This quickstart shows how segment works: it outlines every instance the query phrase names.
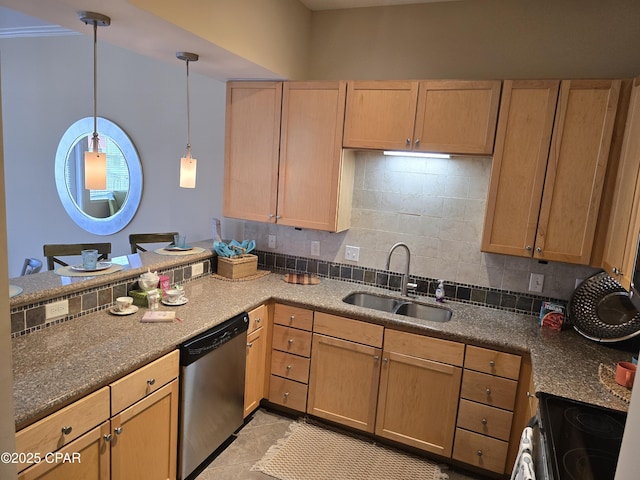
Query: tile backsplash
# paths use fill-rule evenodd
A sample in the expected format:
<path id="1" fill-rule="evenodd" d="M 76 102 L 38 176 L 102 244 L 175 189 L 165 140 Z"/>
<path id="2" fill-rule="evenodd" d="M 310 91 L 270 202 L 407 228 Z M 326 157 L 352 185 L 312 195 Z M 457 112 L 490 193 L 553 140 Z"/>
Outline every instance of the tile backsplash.
<path id="1" fill-rule="evenodd" d="M 380 152 L 356 152 L 356 160 L 351 228 L 345 232 L 331 233 L 247 221 L 244 225 L 244 239 L 255 239 L 259 250 L 275 253 L 373 270 L 384 270 L 389 248 L 397 242 L 405 242 L 411 249 L 411 275 L 442 280 L 452 283 L 481 287 L 487 291 L 505 291 L 528 294 L 530 273 L 544 274 L 544 286 L 540 296 L 568 300 L 578 280 L 586 278 L 599 271 L 595 268 L 552 262 L 541 262 L 537 260 L 480 252 L 480 245 L 492 159 L 488 157 L 455 157 L 450 159 L 385 156 Z M 390 271 L 401 272 L 404 268 L 404 252 L 400 250 L 393 254 Z M 359 246 L 359 258 L 357 262 L 345 260 L 345 246 Z M 320 256 L 311 256 L 311 244 L 314 240 L 320 243 Z M 276 235 L 276 249 L 268 248 L 268 235 Z"/>

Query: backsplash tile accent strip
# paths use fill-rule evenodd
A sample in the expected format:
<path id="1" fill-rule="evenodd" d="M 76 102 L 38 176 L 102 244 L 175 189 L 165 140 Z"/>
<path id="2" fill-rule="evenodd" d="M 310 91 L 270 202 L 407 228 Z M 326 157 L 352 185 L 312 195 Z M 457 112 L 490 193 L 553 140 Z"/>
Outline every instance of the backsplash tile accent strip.
<path id="1" fill-rule="evenodd" d="M 11 310 L 11 337 L 15 338 L 54 325 L 114 306 L 117 297 L 126 295 L 136 284 L 136 279 L 125 279 L 116 283 L 104 285 L 69 295 L 51 299 L 34 304 L 25 305 Z M 197 261 L 196 263 L 204 263 L 203 274 L 197 277 L 192 277 L 192 265 L 182 265 L 168 270 L 158 270 L 159 274 L 168 275 L 172 283 L 184 283 L 211 273 L 211 259 Z M 49 321 L 45 321 L 45 305 L 65 299 L 69 301 L 69 314 L 64 317 Z"/>
<path id="2" fill-rule="evenodd" d="M 402 275 L 394 272 L 350 265 L 304 258 L 290 255 L 257 250 L 253 252 L 258 256 L 258 265 L 263 268 L 278 271 L 316 274 L 320 277 L 332 278 L 364 285 L 386 288 L 393 291 L 400 291 Z M 550 301 L 562 304 L 567 302 L 563 300 L 473 285 L 451 282 L 445 282 L 445 296 L 456 301 L 529 315 L 538 316 L 543 301 Z M 417 284 L 416 291 L 417 295 L 434 297 L 439 279 L 410 275 L 410 281 Z"/>

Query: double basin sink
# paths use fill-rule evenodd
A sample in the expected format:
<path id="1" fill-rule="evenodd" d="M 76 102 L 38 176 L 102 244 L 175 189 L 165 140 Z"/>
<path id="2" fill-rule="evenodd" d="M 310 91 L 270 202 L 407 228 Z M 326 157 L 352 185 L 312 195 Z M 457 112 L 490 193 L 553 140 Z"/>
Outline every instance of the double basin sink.
<path id="1" fill-rule="evenodd" d="M 343 300 L 346 303 L 353 305 L 406 316 L 418 319 L 442 323 L 447 322 L 451 319 L 453 312 L 447 308 L 416 302 L 402 298 L 397 298 L 384 296 L 363 292 L 355 292 L 346 296 Z"/>

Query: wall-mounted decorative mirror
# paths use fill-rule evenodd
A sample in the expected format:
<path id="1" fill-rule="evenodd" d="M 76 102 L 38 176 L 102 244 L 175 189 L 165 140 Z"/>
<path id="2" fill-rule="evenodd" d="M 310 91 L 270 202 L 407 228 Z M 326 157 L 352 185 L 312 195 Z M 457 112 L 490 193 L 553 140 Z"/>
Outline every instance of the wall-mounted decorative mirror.
<path id="1" fill-rule="evenodd" d="M 108 235 L 122 230 L 133 218 L 139 206 L 142 193 L 143 176 L 140 159 L 133 143 L 127 135 L 118 125 L 102 117 L 97 117 L 97 130 L 100 136 L 99 143 L 100 152 L 106 152 L 107 162 L 107 188 L 103 190 L 87 190 L 84 186 L 84 152 L 90 149 L 93 130 L 93 117 L 85 117 L 71 125 L 64 134 L 58 146 L 55 162 L 55 178 L 57 191 L 65 210 L 75 223 L 88 232 L 100 235 Z"/>

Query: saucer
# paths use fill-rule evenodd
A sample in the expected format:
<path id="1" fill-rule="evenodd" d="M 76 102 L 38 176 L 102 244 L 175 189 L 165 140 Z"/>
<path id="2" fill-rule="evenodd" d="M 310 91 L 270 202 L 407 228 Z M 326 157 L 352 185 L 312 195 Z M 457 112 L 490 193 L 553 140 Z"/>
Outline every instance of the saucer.
<path id="1" fill-rule="evenodd" d="M 128 315 L 135 313 L 138 311 L 138 306 L 134 305 L 131 305 L 126 309 L 122 311 L 118 311 L 117 307 L 113 307 L 108 311 L 113 314 L 121 316 Z"/>
<path id="2" fill-rule="evenodd" d="M 74 265 L 70 267 L 72 270 L 82 272 L 91 272 L 105 270 L 111 267 L 112 266 L 111 262 L 97 262 L 96 267 L 92 269 L 88 269 L 84 268 L 82 264 Z"/>
<path id="3" fill-rule="evenodd" d="M 185 297 L 182 298 L 182 299 L 176 302 L 171 302 L 167 299 L 162 299 L 162 303 L 165 305 L 170 306 L 180 306 L 186 304 L 188 301 L 189 300 Z"/>
<path id="4" fill-rule="evenodd" d="M 170 251 L 188 251 L 193 249 L 193 247 L 191 246 L 186 245 L 184 246 L 171 246 L 165 247 L 165 250 Z"/>

